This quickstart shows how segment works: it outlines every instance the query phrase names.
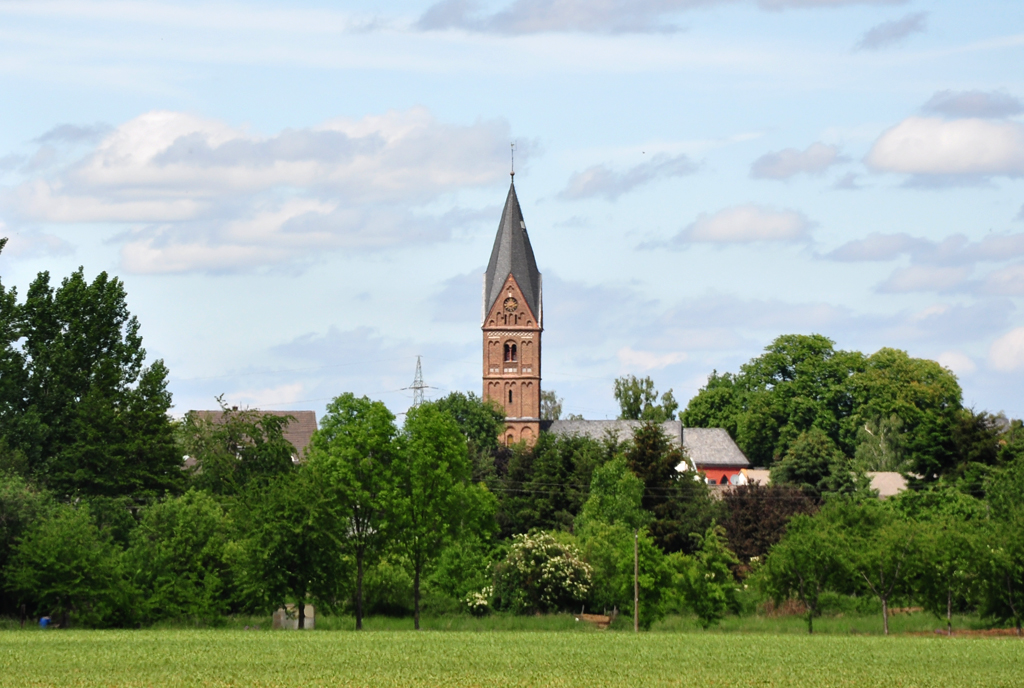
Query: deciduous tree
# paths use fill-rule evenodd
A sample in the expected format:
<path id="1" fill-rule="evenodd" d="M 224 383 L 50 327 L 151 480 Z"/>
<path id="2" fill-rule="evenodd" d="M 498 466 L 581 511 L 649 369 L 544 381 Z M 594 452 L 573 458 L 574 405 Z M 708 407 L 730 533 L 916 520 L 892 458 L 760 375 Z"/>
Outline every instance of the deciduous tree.
<path id="1" fill-rule="evenodd" d="M 414 579 L 414 626 L 419 630 L 422 575 L 425 569 L 451 537 L 462 530 L 474 531 L 486 528 L 493 517 L 494 501 L 492 496 L 481 488 L 470 484 L 471 472 L 466 442 L 454 419 L 435 405 L 427 403 L 409 410 L 401 438 L 403 451 L 395 466 L 397 497 L 395 501 L 395 514 L 400 534 L 395 543 L 406 553 L 413 569 Z"/>
<path id="2" fill-rule="evenodd" d="M 392 508 L 397 497 L 393 463 L 397 452 L 395 418 L 383 403 L 346 393 L 334 399 L 328 407 L 320 428 L 313 436 L 307 467 L 319 474 L 331 507 L 336 509 L 336 521 L 347 524 L 346 544 L 356 561 L 355 599 L 356 629 L 362 629 L 363 613 L 363 579 L 365 567 L 379 555 L 393 526 Z"/>
<path id="3" fill-rule="evenodd" d="M 678 406 L 671 388 L 660 397 L 650 377 L 638 378 L 632 375 L 616 378 L 614 385 L 614 396 L 620 405 L 620 419 L 660 422 L 674 419 Z"/>

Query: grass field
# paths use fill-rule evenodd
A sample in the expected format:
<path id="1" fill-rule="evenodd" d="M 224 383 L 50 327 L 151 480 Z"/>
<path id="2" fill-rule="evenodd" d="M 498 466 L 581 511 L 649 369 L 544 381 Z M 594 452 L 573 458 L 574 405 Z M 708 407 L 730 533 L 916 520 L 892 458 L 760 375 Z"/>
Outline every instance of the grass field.
<path id="1" fill-rule="evenodd" d="M 20 632 L 0 632 L 0 686 L 582 686 L 876 686 L 1021 686 L 1024 682 L 1024 643 L 1015 638 L 978 638 L 770 635 L 766 634 L 688 633 L 531 632 L 515 631 L 494 633 L 374 631 L 363 633 L 323 632 L 259 632 L 224 629 L 216 630 L 176 630 Z"/>

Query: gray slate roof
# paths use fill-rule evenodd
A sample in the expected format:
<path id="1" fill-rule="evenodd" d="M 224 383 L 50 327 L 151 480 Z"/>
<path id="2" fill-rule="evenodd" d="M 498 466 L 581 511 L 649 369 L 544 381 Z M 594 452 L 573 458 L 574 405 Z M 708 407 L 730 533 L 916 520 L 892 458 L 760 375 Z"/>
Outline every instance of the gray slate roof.
<path id="1" fill-rule="evenodd" d="M 512 274 L 523 293 L 528 305 L 538 324 L 542 324 L 541 299 L 541 276 L 537 266 L 513 183 L 510 187 L 485 275 L 484 294 L 484 318 L 500 295 L 506 278 Z"/>
<path id="2" fill-rule="evenodd" d="M 682 445 L 688 457 L 698 469 L 707 467 L 749 468 L 749 462 L 724 428 L 684 428 L 679 420 L 662 422 L 662 429 L 674 445 Z M 542 423 L 542 429 L 552 433 L 566 436 L 577 435 L 587 436 L 600 440 L 611 434 L 620 441 L 630 440 L 634 431 L 644 423 L 640 421 L 628 420 L 559 420 Z"/>

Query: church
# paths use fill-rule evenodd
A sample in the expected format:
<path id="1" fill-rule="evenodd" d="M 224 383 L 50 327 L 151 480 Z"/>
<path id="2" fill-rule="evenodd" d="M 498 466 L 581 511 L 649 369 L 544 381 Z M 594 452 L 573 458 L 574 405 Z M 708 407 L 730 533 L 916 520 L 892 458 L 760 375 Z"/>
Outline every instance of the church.
<path id="1" fill-rule="evenodd" d="M 600 439 L 612 433 L 622 441 L 630 437 L 640 421 L 541 420 L 541 374 L 543 318 L 543 298 L 542 277 L 538 268 L 514 184 L 514 172 L 484 277 L 482 315 L 483 353 L 482 360 L 483 398 L 499 405 L 507 414 L 503 443 L 509 445 L 521 442 L 532 444 L 542 431 L 565 435 L 582 434 Z M 750 468 L 749 462 L 726 431 L 720 428 L 684 428 L 679 420 L 663 423 L 663 429 L 673 443 L 683 447 L 693 469 L 703 472 L 709 481 L 718 484 L 737 484 L 743 480 L 741 471 Z"/>

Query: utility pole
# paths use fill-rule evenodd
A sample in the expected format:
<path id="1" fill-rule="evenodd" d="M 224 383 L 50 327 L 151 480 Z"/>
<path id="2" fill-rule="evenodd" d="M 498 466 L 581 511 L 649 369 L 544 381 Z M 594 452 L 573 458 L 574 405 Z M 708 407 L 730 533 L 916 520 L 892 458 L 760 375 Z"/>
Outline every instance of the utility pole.
<path id="1" fill-rule="evenodd" d="M 634 534 L 634 632 L 638 634 L 639 628 L 639 596 L 638 573 L 638 529 L 634 529 Z"/>

